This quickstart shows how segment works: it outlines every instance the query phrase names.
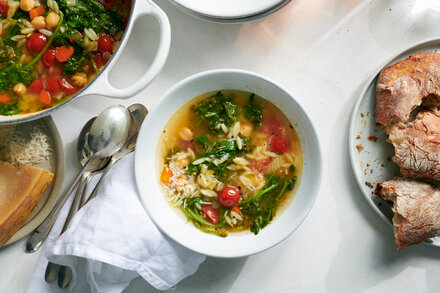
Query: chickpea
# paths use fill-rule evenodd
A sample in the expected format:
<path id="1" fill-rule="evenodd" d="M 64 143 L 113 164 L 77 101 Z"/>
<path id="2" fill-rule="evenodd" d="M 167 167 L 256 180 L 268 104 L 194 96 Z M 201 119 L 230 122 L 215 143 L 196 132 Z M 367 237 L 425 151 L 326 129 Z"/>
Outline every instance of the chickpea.
<path id="1" fill-rule="evenodd" d="M 60 16 L 56 13 L 51 11 L 51 13 L 50 11 L 46 17 L 46 20 L 47 26 L 51 29 L 55 28 L 58 24 L 60 20 Z"/>
<path id="2" fill-rule="evenodd" d="M 24 64 L 29 63 L 33 59 L 32 55 L 28 54 L 24 54 L 22 55 L 21 55 L 19 59 L 19 63 Z"/>
<path id="3" fill-rule="evenodd" d="M 36 5 L 35 1 L 33 0 L 21 0 L 20 3 L 20 8 L 24 11 L 28 12 L 33 9 Z"/>
<path id="4" fill-rule="evenodd" d="M 77 72 L 72 76 L 72 80 L 75 85 L 79 87 L 84 87 L 88 82 L 88 78 L 86 74 L 82 72 Z"/>
<path id="5" fill-rule="evenodd" d="M 13 90 L 16 94 L 21 95 L 26 94 L 27 90 L 26 86 L 22 83 L 17 83 L 19 84 L 14 85 Z"/>
<path id="6" fill-rule="evenodd" d="M 193 133 L 188 127 L 185 127 L 180 131 L 179 136 L 183 139 L 181 140 L 187 141 L 191 141 L 189 140 L 193 139 Z"/>
<path id="7" fill-rule="evenodd" d="M 39 17 L 35 17 L 31 22 L 32 25 L 36 30 L 45 28 L 46 24 L 45 18 L 42 16 L 37 16 Z"/>

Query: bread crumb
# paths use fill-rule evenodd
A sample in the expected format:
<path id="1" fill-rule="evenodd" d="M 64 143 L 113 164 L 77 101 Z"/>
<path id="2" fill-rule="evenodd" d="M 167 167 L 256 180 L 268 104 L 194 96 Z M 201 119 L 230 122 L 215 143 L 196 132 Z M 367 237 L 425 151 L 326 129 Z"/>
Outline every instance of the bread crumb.
<path id="1" fill-rule="evenodd" d="M 369 140 L 373 142 L 377 142 L 377 140 L 378 138 L 374 136 L 369 136 L 368 139 Z"/>
<path id="2" fill-rule="evenodd" d="M 359 144 L 360 145 L 356 145 L 356 147 L 360 153 L 364 148 L 363 146 Z"/>

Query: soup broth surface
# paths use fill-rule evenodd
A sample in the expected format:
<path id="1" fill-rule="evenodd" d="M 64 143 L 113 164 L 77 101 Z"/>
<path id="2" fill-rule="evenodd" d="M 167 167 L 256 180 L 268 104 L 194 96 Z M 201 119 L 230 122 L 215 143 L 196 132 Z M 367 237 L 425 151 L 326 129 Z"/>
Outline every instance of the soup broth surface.
<path id="1" fill-rule="evenodd" d="M 220 92 L 209 92 L 193 99 L 177 111 L 165 126 L 158 145 L 158 172 L 165 195 L 170 204 L 179 208 L 197 227 L 206 232 L 227 236 L 228 232 L 248 230 L 256 234 L 273 220 L 276 214 L 289 204 L 298 187 L 302 172 L 303 162 L 302 150 L 298 136 L 291 122 L 273 103 L 249 92 L 232 90 L 224 90 Z"/>

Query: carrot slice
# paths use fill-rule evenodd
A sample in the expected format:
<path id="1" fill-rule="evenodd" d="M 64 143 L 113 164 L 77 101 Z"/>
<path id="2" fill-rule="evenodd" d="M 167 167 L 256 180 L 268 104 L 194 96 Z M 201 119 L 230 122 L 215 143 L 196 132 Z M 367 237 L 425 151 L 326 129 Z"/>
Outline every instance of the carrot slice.
<path id="1" fill-rule="evenodd" d="M 232 208 L 231 211 L 232 212 L 234 212 L 240 215 L 242 215 L 242 213 L 240 207 L 236 206 Z"/>
<path id="2" fill-rule="evenodd" d="M 58 62 L 66 62 L 74 53 L 74 48 L 71 46 L 68 47 L 64 46 L 59 46 L 56 51 L 56 55 L 55 55 Z"/>
<path id="3" fill-rule="evenodd" d="M 50 105 L 51 103 L 51 97 L 49 92 L 45 90 L 41 90 L 39 97 L 39 102 L 45 105 Z"/>
<path id="4" fill-rule="evenodd" d="M 41 5 L 35 8 L 30 11 L 29 12 L 29 16 L 32 21 L 35 17 L 36 17 L 40 16 L 44 14 L 46 10 L 45 9 L 43 6 L 44 5 Z"/>
<path id="5" fill-rule="evenodd" d="M 165 168 L 162 172 L 160 178 L 161 181 L 165 184 L 169 184 L 173 181 L 171 179 L 173 175 L 173 173 L 169 168 Z"/>
<path id="6" fill-rule="evenodd" d="M 4 104 L 11 102 L 12 100 L 12 98 L 6 93 L 0 93 L 0 103 L 6 103 Z"/>

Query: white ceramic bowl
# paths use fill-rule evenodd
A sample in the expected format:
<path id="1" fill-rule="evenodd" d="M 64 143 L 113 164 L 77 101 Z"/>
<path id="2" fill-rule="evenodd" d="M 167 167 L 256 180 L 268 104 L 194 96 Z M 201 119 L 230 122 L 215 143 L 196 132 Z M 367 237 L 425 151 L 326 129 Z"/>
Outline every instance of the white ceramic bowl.
<path id="1" fill-rule="evenodd" d="M 239 70 L 223 69 L 204 72 L 191 76 L 180 82 L 166 92 L 162 98 L 152 108 L 142 126 L 138 139 L 135 154 L 135 173 L 140 199 L 151 219 L 157 226 L 161 230 L 180 244 L 190 249 L 209 256 L 229 258 L 246 256 L 260 252 L 274 246 L 290 235 L 302 222 L 312 207 L 319 188 L 321 176 L 321 154 L 318 139 L 312 123 L 303 109 L 293 97 L 279 85 L 262 76 L 250 72 Z M 160 188 L 158 167 L 156 158 L 158 142 L 163 129 L 173 114 L 188 101 L 204 93 L 223 89 L 232 89 L 253 92 L 277 105 L 286 115 L 295 127 L 303 149 L 304 162 L 302 178 L 299 183 L 299 188 L 292 202 L 282 213 L 278 213 L 274 220 L 257 235 L 247 232 L 231 233 L 225 238 L 202 232 L 191 223 L 185 221 L 166 200 Z"/>

